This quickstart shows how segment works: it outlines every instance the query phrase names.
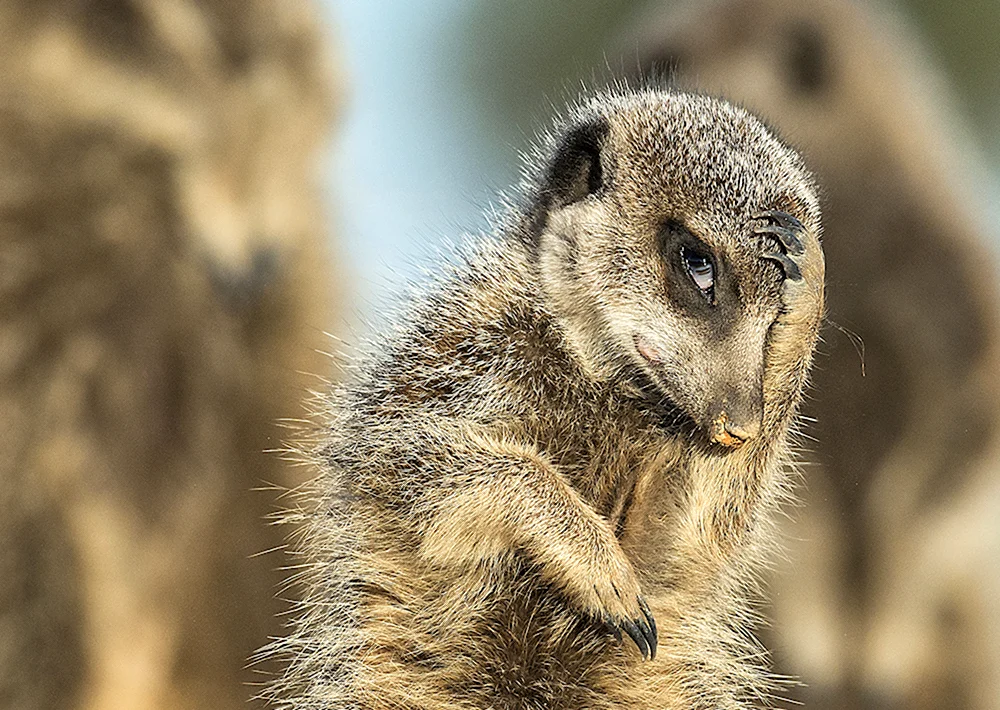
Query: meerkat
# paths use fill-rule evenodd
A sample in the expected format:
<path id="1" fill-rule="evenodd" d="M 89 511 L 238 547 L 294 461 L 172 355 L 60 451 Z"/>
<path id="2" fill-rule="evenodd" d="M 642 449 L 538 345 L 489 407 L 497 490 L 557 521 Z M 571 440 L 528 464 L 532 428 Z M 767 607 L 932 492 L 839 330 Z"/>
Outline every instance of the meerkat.
<path id="1" fill-rule="evenodd" d="M 984 210 L 960 180 L 969 167 L 956 158 L 946 121 L 947 94 L 896 22 L 846 0 L 735 0 L 676 6 L 644 21 L 622 53 L 628 66 L 638 55 L 640 72 L 670 74 L 676 85 L 721 93 L 765 117 L 794 142 L 824 188 L 824 220 L 829 273 L 829 319 L 858 342 L 830 325 L 818 350 L 813 397 L 804 405 L 811 452 L 803 506 L 784 527 L 791 554 L 771 580 L 773 626 L 767 635 L 781 670 L 804 681 L 797 693 L 808 707 L 997 708 L 1000 704 L 1000 638 L 993 620 L 1000 617 L 992 578 L 1000 574 L 996 556 L 1000 402 L 996 377 L 1000 360 L 995 260 L 989 250 Z"/>
<path id="2" fill-rule="evenodd" d="M 20 0 L 0 4 L 0 421 L 0 547 L 0 707 L 22 710 L 75 709 L 244 708 L 261 676 L 246 667 L 248 655 L 279 631 L 280 557 L 257 555 L 283 544 L 283 535 L 263 520 L 278 504 L 259 487 L 292 485 L 297 479 L 272 450 L 286 433 L 277 420 L 305 416 L 299 403 L 314 381 L 298 372 L 322 373 L 335 283 L 328 267 L 318 161 L 336 105 L 336 77 L 313 7 L 299 0 L 232 2 L 220 0 Z"/>
<path id="3" fill-rule="evenodd" d="M 441 277 L 409 300 L 394 331 L 374 343 L 353 384 L 334 391 L 328 400 L 326 433 L 311 454 L 321 469 L 303 516 L 306 594 L 296 630 L 275 649 L 290 659 L 285 677 L 269 691 L 277 708 L 742 708 L 763 689 L 764 674 L 751 660 L 757 649 L 747 630 L 754 576 L 768 548 L 771 515 L 785 490 L 790 435 L 823 311 L 823 261 L 816 190 L 799 157 L 741 108 L 703 96 L 619 89 L 582 102 L 539 149 L 521 199 L 491 236 L 473 240 Z"/>

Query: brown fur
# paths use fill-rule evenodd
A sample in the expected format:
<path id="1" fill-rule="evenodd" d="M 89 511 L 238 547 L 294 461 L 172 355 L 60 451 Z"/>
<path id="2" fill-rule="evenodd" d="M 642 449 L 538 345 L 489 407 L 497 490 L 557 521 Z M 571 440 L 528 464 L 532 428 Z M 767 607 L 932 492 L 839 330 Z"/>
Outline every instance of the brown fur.
<path id="1" fill-rule="evenodd" d="M 889 21 L 844 0 L 735 0 L 692 5 L 648 20 L 623 55 L 639 58 L 643 68 L 673 69 L 678 84 L 721 93 L 762 114 L 794 141 L 824 187 L 825 249 L 829 260 L 829 320 L 861 336 L 863 353 L 842 333 L 828 327 L 818 355 L 814 397 L 804 409 L 816 421 L 807 428 L 818 465 L 808 469 L 805 507 L 784 531 L 792 546 L 790 562 L 774 578 L 774 646 L 780 670 L 800 676 L 809 687 L 799 693 L 809 707 L 996 708 L 999 698 L 1000 637 L 994 628 L 1000 609 L 991 599 L 998 537 L 995 470 L 999 446 L 1000 396 L 996 276 L 983 225 L 984 212 L 960 181 L 969 173 L 947 141 L 943 118 L 947 94 Z M 961 533 L 962 516 L 976 533 Z"/>
<path id="2" fill-rule="evenodd" d="M 296 632 L 276 648 L 290 659 L 286 677 L 270 694 L 284 708 L 519 708 L 742 708 L 764 688 L 747 625 L 754 576 L 768 548 L 771 515 L 785 486 L 789 428 L 804 382 L 822 311 L 823 267 L 815 193 L 799 159 L 745 112 L 701 96 L 640 92 L 603 95 L 582 105 L 539 152 L 525 198 L 493 236 L 473 242 L 432 286 L 412 296 L 395 329 L 362 360 L 355 384 L 334 393 L 327 404 L 328 432 L 312 455 L 322 471 L 306 504 L 303 572 L 309 591 Z M 764 209 L 788 210 L 802 220 L 801 280 L 785 279 L 768 255 L 774 244 L 754 231 Z M 718 291 L 711 306 L 681 264 L 681 243 L 710 252 L 717 263 Z M 630 640 L 620 644 L 602 622 L 620 630 L 644 624 L 643 597 L 659 626 L 659 652 L 646 663 Z M 730 419 L 726 432 L 747 438 L 739 448 L 712 442 L 715 421 Z"/>
<path id="3" fill-rule="evenodd" d="M 311 10 L 303 3 L 160 0 L 24 0 L 0 5 L 0 435 L 0 544 L 4 551 L 0 582 L 0 708 L 241 708 L 253 691 L 245 683 L 258 677 L 245 669 L 247 656 L 276 631 L 278 558 L 253 556 L 282 542 L 262 519 L 275 506 L 271 496 L 251 489 L 292 482 L 277 458 L 263 453 L 280 442 L 279 418 L 300 416 L 298 403 L 308 384 L 297 372 L 322 372 L 327 365 L 316 353 L 329 317 L 317 161 L 331 110 L 330 76 Z"/>

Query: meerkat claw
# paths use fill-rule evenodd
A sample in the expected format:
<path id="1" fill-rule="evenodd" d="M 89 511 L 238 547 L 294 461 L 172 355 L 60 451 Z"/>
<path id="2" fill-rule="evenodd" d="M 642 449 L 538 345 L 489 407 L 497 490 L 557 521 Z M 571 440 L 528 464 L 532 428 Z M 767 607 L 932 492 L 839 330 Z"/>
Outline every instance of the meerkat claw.
<path id="1" fill-rule="evenodd" d="M 601 621 L 606 630 L 614 636 L 619 644 L 623 642 L 623 638 L 621 630 L 614 622 L 610 616 L 606 614 L 602 616 Z"/>
<path id="2" fill-rule="evenodd" d="M 795 256 L 802 255 L 805 249 L 801 236 L 805 229 L 804 225 L 799 220 L 787 213 L 775 210 L 766 210 L 754 216 L 753 219 L 765 220 L 768 224 L 756 225 L 753 229 L 755 234 L 774 237 L 788 253 Z"/>
<path id="3" fill-rule="evenodd" d="M 778 240 L 788 253 L 795 255 L 801 255 L 805 250 L 797 231 L 784 227 L 772 224 L 756 226 L 753 230 L 757 235 L 772 236 Z"/>
<path id="4" fill-rule="evenodd" d="M 648 659 L 650 649 L 644 632 L 636 622 L 631 620 L 623 620 L 620 625 L 627 634 L 632 638 L 642 655 L 644 660 Z"/>
<path id="5" fill-rule="evenodd" d="M 787 212 L 776 210 L 766 210 L 754 216 L 755 219 L 767 219 L 780 226 L 795 231 L 800 231 L 804 229 L 802 222 Z"/>
<path id="6" fill-rule="evenodd" d="M 601 613 L 595 617 L 609 633 L 613 635 L 619 643 L 623 642 L 623 631 L 633 640 L 645 660 L 651 660 L 655 659 L 658 642 L 657 637 L 658 633 L 655 620 L 645 600 L 640 595 L 636 601 L 642 613 L 642 617 L 633 619 L 621 618 L 606 612 Z M 620 600 L 622 598 L 616 586 L 611 586 Z"/>
<path id="7" fill-rule="evenodd" d="M 639 604 L 647 622 L 647 626 L 648 630 L 647 639 L 649 643 L 650 651 L 650 660 L 655 659 L 658 642 L 658 633 L 655 619 L 652 614 L 646 601 L 640 597 Z"/>
<path id="8" fill-rule="evenodd" d="M 604 624 L 615 636 L 619 643 L 623 640 L 622 630 L 634 641 L 644 660 L 651 660 L 655 659 L 658 642 L 656 624 L 645 602 L 640 599 L 640 604 L 645 618 L 627 619 L 615 623 L 609 616 L 603 619 Z"/>
<path id="9" fill-rule="evenodd" d="M 802 279 L 801 271 L 796 263 L 784 253 L 778 252 L 768 252 L 761 254 L 762 258 L 774 261 L 782 268 L 786 278 L 793 281 L 798 281 Z"/>

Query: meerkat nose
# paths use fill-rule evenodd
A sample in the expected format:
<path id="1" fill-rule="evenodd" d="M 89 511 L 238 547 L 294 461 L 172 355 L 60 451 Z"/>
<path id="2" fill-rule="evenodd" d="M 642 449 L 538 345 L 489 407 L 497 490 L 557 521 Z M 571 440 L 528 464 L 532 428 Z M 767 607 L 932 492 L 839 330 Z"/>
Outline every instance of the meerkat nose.
<path id="1" fill-rule="evenodd" d="M 754 438 L 759 432 L 759 422 L 754 421 L 744 422 L 737 422 L 732 420 L 724 409 L 712 422 L 711 437 L 712 441 L 727 447 L 734 448 L 739 447 L 748 440 Z"/>

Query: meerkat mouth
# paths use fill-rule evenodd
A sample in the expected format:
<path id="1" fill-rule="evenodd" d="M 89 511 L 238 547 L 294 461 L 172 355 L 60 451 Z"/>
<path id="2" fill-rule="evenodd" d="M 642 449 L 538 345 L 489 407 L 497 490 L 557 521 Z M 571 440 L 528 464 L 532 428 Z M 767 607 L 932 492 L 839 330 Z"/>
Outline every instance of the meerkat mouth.
<path id="1" fill-rule="evenodd" d="M 662 365 L 664 360 L 662 356 L 658 350 L 641 335 L 635 334 L 633 337 L 635 347 L 639 354 L 652 365 L 657 366 Z"/>
<path id="2" fill-rule="evenodd" d="M 655 416 L 659 421 L 662 429 L 674 435 L 685 435 L 689 437 L 702 430 L 696 421 L 671 395 L 665 384 L 656 372 L 663 363 L 659 360 L 650 360 L 644 350 L 651 354 L 656 351 L 642 341 L 644 349 L 640 350 L 641 336 L 635 335 L 634 339 L 636 349 L 642 358 L 647 361 L 647 366 L 643 367 L 630 358 L 627 376 L 633 386 L 639 393 L 639 398 L 645 409 Z"/>

